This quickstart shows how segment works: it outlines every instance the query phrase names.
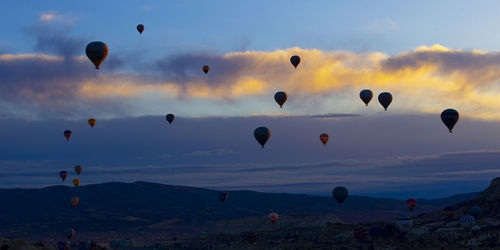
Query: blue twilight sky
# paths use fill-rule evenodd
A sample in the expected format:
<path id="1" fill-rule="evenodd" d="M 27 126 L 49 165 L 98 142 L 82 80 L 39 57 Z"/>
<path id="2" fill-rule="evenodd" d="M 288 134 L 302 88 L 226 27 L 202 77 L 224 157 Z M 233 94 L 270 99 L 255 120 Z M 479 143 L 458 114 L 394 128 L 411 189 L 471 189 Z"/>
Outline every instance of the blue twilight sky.
<path id="1" fill-rule="evenodd" d="M 353 194 L 404 198 L 437 197 L 482 190 L 500 171 L 496 163 L 500 157 L 500 139 L 497 132 L 500 127 L 500 32 L 499 1 L 438 1 L 246 1 L 4 1 L 0 12 L 0 19 L 4 24 L 0 41 L 0 187 L 36 187 L 60 184 L 56 174 L 62 169 L 70 170 L 74 165 L 83 164 L 82 184 L 116 181 L 133 181 L 140 180 L 223 189 L 250 189 L 258 191 L 327 194 L 337 185 L 347 186 Z M 109 55 L 99 70 L 95 70 L 84 54 L 86 44 L 94 40 L 103 41 L 109 46 Z M 450 135 L 439 119 L 441 111 L 448 108 L 458 109 L 461 119 Z M 265 148 L 261 150 L 253 138 L 253 129 L 267 125 L 273 133 Z M 385 113 L 377 102 L 377 94 L 390 91 L 395 98 Z M 369 106 L 365 108 L 358 96 L 361 89 L 372 89 L 374 97 Z M 281 110 L 272 97 L 276 91 L 286 91 L 289 99 Z M 320 144 L 318 135 L 329 132 L 331 140 L 325 148 Z M 301 63 L 295 70 L 289 63 L 291 55 L 301 55 Z M 167 124 L 163 116 L 173 112 L 177 117 L 172 125 Z M 73 130 L 73 137 L 67 143 L 61 134 L 67 129 Z M 85 123 L 91 116 L 98 120 L 93 130 Z M 135 27 L 140 23 L 145 25 L 145 32 L 140 36 Z M 200 69 L 205 64 L 210 65 L 211 71 L 205 76 Z"/>

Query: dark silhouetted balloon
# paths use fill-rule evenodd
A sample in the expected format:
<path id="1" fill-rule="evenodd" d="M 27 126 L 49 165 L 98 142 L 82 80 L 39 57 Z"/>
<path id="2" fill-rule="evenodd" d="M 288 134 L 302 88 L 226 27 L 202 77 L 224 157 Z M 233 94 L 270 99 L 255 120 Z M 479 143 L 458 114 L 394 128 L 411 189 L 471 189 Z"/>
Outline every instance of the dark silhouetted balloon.
<path id="1" fill-rule="evenodd" d="M 287 100 L 287 94 L 285 92 L 279 91 L 281 92 L 276 92 L 274 96 L 275 101 L 280 105 L 280 108 L 282 108 L 282 107 Z"/>
<path id="2" fill-rule="evenodd" d="M 76 165 L 74 168 L 75 172 L 79 175 L 83 169 L 84 168 L 80 165 Z"/>
<path id="3" fill-rule="evenodd" d="M 202 67 L 203 72 L 206 74 L 209 72 L 210 68 L 208 65 L 206 65 Z"/>
<path id="4" fill-rule="evenodd" d="M 73 133 L 69 130 L 66 130 L 65 132 L 64 130 L 64 135 L 67 140 L 68 142 L 70 138 L 71 138 L 72 134 Z"/>
<path id="5" fill-rule="evenodd" d="M 175 116 L 172 114 L 167 114 L 166 116 L 166 120 L 170 123 L 168 124 L 172 124 L 173 120 L 174 122 Z"/>
<path id="6" fill-rule="evenodd" d="M 92 129 L 94 127 L 96 123 L 96 119 L 94 118 L 90 118 L 88 121 L 88 123 L 91 127 Z"/>
<path id="7" fill-rule="evenodd" d="M 444 211 L 448 218 L 454 217 L 452 216 L 455 214 L 456 208 L 452 206 L 446 206 L 444 210 Z"/>
<path id="8" fill-rule="evenodd" d="M 379 94 L 378 99 L 381 105 L 384 107 L 384 108 L 386 112 L 389 105 L 390 105 L 393 99 L 392 95 L 391 94 L 387 92 L 382 92 L 384 93 Z"/>
<path id="9" fill-rule="evenodd" d="M 371 90 L 365 89 L 360 92 L 360 96 L 361 100 L 365 103 L 366 106 L 368 106 L 368 104 L 371 100 L 373 97 L 373 92 Z"/>
<path id="10" fill-rule="evenodd" d="M 346 188 L 342 186 L 337 186 L 339 187 L 335 187 L 332 192 L 333 197 L 339 204 L 340 205 L 345 201 L 348 196 L 348 192 L 347 188 Z"/>
<path id="11" fill-rule="evenodd" d="M 268 216 L 268 217 L 272 224 L 274 224 L 278 221 L 279 215 L 277 213 L 273 212 L 274 213 L 270 213 Z"/>
<path id="12" fill-rule="evenodd" d="M 59 174 L 60 177 L 64 182 L 67 177 L 68 175 L 68 172 L 66 171 L 60 171 Z"/>
<path id="13" fill-rule="evenodd" d="M 208 236 L 207 232 L 200 232 L 200 238 L 202 239 L 206 239 Z"/>
<path id="14" fill-rule="evenodd" d="M 250 232 L 247 232 L 246 235 L 246 241 L 251 244 L 254 244 L 257 240 L 257 236 L 256 232 L 252 232 L 254 231 Z"/>
<path id="15" fill-rule="evenodd" d="M 417 204 L 416 200 L 412 198 L 411 198 L 407 200 L 406 199 L 405 203 L 409 210 L 412 211 L 413 211 Z"/>
<path id="16" fill-rule="evenodd" d="M 326 146 L 326 144 L 329 140 L 330 136 L 328 134 L 324 133 L 322 133 L 319 137 L 321 142 L 325 145 L 323 146 Z"/>
<path id="17" fill-rule="evenodd" d="M 228 193 L 222 192 L 220 192 L 218 196 L 220 201 L 223 202 L 225 202 L 228 198 L 229 197 Z"/>
<path id="18" fill-rule="evenodd" d="M 450 133 L 452 133 L 452 130 L 455 125 L 459 119 L 459 114 L 456 110 L 452 109 L 445 109 L 441 114 L 441 119 L 442 121 L 446 126 L 449 130 Z"/>
<path id="19" fill-rule="evenodd" d="M 254 132 L 254 136 L 255 138 L 262 147 L 263 148 L 266 142 L 267 142 L 271 135 L 271 133 L 269 129 L 265 127 L 257 127 Z"/>
<path id="20" fill-rule="evenodd" d="M 297 55 L 295 55 L 291 57 L 290 60 L 291 63 L 296 69 L 297 67 L 301 61 L 301 58 Z"/>
<path id="21" fill-rule="evenodd" d="M 143 24 L 139 24 L 138 26 L 137 24 L 137 29 L 140 34 L 142 34 L 142 32 L 143 32 L 145 28 Z"/>
<path id="22" fill-rule="evenodd" d="M 86 52 L 87 56 L 90 60 L 95 66 L 97 70 L 101 64 L 106 58 L 108 54 L 108 47 L 104 42 L 96 41 L 88 44 L 86 48 Z"/>

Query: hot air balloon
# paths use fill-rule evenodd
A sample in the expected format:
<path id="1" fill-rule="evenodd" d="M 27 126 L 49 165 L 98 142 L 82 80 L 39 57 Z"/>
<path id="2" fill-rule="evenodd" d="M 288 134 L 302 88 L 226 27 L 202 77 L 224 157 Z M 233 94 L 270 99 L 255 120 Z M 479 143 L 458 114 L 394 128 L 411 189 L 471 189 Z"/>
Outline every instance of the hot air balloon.
<path id="1" fill-rule="evenodd" d="M 371 100 L 373 97 L 373 92 L 371 90 L 365 89 L 366 90 L 362 90 L 359 95 L 360 95 L 361 100 L 365 103 L 366 106 L 368 106 L 368 104 Z"/>
<path id="2" fill-rule="evenodd" d="M 228 198 L 229 197 L 228 193 L 222 192 L 221 191 L 218 195 L 219 199 L 221 202 L 225 202 Z"/>
<path id="3" fill-rule="evenodd" d="M 65 232 L 65 236 L 69 239 L 67 240 L 71 240 L 74 236 L 76 232 L 75 231 L 72 227 L 71 229 L 67 229 Z"/>
<path id="4" fill-rule="evenodd" d="M 301 58 L 297 55 L 295 55 L 291 57 L 290 60 L 291 63 L 296 69 L 299 64 L 301 60 Z"/>
<path id="5" fill-rule="evenodd" d="M 363 242 L 366 238 L 368 234 L 368 232 L 366 228 L 364 227 L 358 227 L 353 230 L 354 237 L 355 236 L 359 242 Z"/>
<path id="6" fill-rule="evenodd" d="M 263 148 L 266 142 L 267 142 L 271 135 L 271 133 L 269 129 L 265 127 L 257 127 L 254 132 L 254 136 L 255 138 L 262 147 Z"/>
<path id="7" fill-rule="evenodd" d="M 413 225 L 413 221 L 410 217 L 406 216 L 401 216 L 397 218 L 395 223 L 398 230 L 402 232 L 406 232 L 410 230 L 411 229 Z"/>
<path id="8" fill-rule="evenodd" d="M 72 182 L 75 187 L 78 187 L 79 183 L 80 185 L 80 180 L 78 179 L 73 179 Z"/>
<path id="9" fill-rule="evenodd" d="M 206 239 L 208 235 L 206 232 L 201 232 L 200 235 L 201 240 L 202 239 Z"/>
<path id="10" fill-rule="evenodd" d="M 137 30 L 141 35 L 142 33 L 143 32 L 145 27 L 144 26 L 143 24 L 139 24 L 138 26 L 137 24 Z"/>
<path id="11" fill-rule="evenodd" d="M 325 147 L 326 145 L 326 144 L 328 141 L 330 137 L 328 134 L 324 133 L 322 133 L 319 137 L 321 142 L 322 142 Z"/>
<path id="12" fill-rule="evenodd" d="M 60 171 L 59 174 L 60 177 L 64 182 L 67 177 L 68 175 L 68 172 L 66 171 Z"/>
<path id="13" fill-rule="evenodd" d="M 454 215 L 456 210 L 455 207 L 451 206 L 446 206 L 444 209 L 444 211 L 448 218 L 454 217 L 452 216 Z"/>
<path id="14" fill-rule="evenodd" d="M 65 132 L 64 130 L 64 135 L 67 140 L 68 142 L 70 138 L 71 138 L 72 134 L 73 133 L 69 130 L 66 130 Z"/>
<path id="15" fill-rule="evenodd" d="M 175 116 L 172 114 L 167 114 L 166 116 L 166 120 L 170 123 L 168 124 L 172 124 L 173 120 L 174 122 Z"/>
<path id="16" fill-rule="evenodd" d="M 108 54 L 108 46 L 103 42 L 98 41 L 94 41 L 94 42 L 89 43 L 86 48 L 86 52 L 87 56 L 90 60 L 95 66 L 96 69 L 99 69 L 100 64 L 105 60 Z"/>
<path id="17" fill-rule="evenodd" d="M 80 165 L 76 165 L 74 168 L 75 172 L 79 175 L 80 173 L 83 169 L 84 168 Z"/>
<path id="18" fill-rule="evenodd" d="M 416 206 L 417 203 L 415 199 L 409 198 L 411 199 L 406 200 L 405 205 L 406 203 L 406 205 L 410 211 L 413 211 Z"/>
<path id="19" fill-rule="evenodd" d="M 202 68 L 203 72 L 206 74 L 209 72 L 210 68 L 208 65 L 204 65 Z"/>
<path id="20" fill-rule="evenodd" d="M 473 216 L 469 215 L 462 215 L 459 221 L 460 225 L 466 229 L 466 230 L 470 230 L 475 224 L 475 218 Z"/>
<path id="21" fill-rule="evenodd" d="M 285 92 L 279 91 L 281 92 L 276 92 L 274 96 L 275 101 L 280 105 L 280 108 L 282 108 L 282 107 L 287 100 L 287 94 Z"/>
<path id="22" fill-rule="evenodd" d="M 391 94 L 387 92 L 382 92 L 384 93 L 379 94 L 378 99 L 381 105 L 384 107 L 384 108 L 386 112 L 388 107 L 391 103 L 393 98 Z"/>
<path id="23" fill-rule="evenodd" d="M 76 206 L 79 202 L 79 198 L 77 197 L 72 197 L 70 200 L 71 204 L 74 206 Z"/>
<path id="24" fill-rule="evenodd" d="M 92 129 L 96 123 L 96 119 L 94 118 L 90 118 L 88 121 L 88 123 L 91 127 Z"/>
<path id="25" fill-rule="evenodd" d="M 348 196 L 348 192 L 347 188 L 346 188 L 342 186 L 337 186 L 339 187 L 335 187 L 332 192 L 333 197 L 339 204 L 340 205 L 345 201 Z"/>
<path id="26" fill-rule="evenodd" d="M 449 130 L 450 133 L 452 133 L 452 130 L 455 125 L 459 119 L 459 114 L 456 110 L 452 109 L 445 109 L 441 114 L 441 119 L 442 121 L 446 126 Z"/>
<path id="27" fill-rule="evenodd" d="M 478 206 L 473 206 L 469 208 L 469 214 L 473 216 L 476 220 L 477 219 L 481 216 L 482 212 L 481 208 Z"/>
<path id="28" fill-rule="evenodd" d="M 246 235 L 246 241 L 251 244 L 254 244 L 255 243 L 257 239 L 257 235 L 256 232 L 247 232 Z"/>
<path id="29" fill-rule="evenodd" d="M 279 215 L 277 213 L 273 212 L 274 213 L 270 213 L 268 216 L 268 217 L 272 224 L 274 224 L 278 221 Z"/>

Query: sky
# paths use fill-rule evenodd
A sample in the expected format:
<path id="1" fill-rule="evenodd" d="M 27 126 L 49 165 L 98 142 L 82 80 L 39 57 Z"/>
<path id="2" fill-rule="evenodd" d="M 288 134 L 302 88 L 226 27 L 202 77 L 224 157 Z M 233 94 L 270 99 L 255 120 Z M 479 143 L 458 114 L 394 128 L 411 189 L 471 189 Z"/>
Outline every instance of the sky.
<path id="1" fill-rule="evenodd" d="M 496 132 L 500 125 L 500 72 L 500 35 L 496 31 L 500 21 L 496 11 L 500 3 L 493 1 L 472 2 L 468 1 L 355 1 L 250 1 L 96 1 L 74 2 L 48 1 L 38 2 L 6 1 L 0 11 L 0 19 L 6 24 L 0 36 L 0 155 L 0 188 L 39 187 L 61 184 L 56 175 L 62 169 L 71 170 L 74 165 L 83 164 L 82 184 L 116 181 L 148 181 L 228 190 L 245 189 L 269 192 L 286 192 L 328 195 L 334 186 L 345 185 L 353 194 L 401 198 L 434 198 L 484 189 L 500 170 L 496 163 L 500 157 L 500 141 Z M 98 71 L 84 55 L 86 43 L 102 40 L 109 46 L 109 55 Z M 451 135 L 438 117 L 447 107 L 460 111 L 460 120 Z M 263 150 L 254 139 L 253 129 L 266 125 L 271 131 L 271 138 Z M 385 90 L 395 97 L 386 113 L 377 101 L 377 95 Z M 376 94 L 367 108 L 359 98 L 359 91 L 369 88 Z M 272 97 L 276 91 L 285 91 L 289 98 L 281 110 Z M 321 133 L 329 133 L 332 139 L 325 147 L 318 141 Z M 302 61 L 295 70 L 288 60 L 292 55 L 299 55 Z M 167 113 L 175 113 L 176 119 L 171 126 L 164 120 Z M 62 134 L 67 128 L 74 132 L 68 143 Z M 97 119 L 96 127 L 90 128 L 86 122 L 91 116 Z M 141 36 L 135 28 L 138 23 L 144 24 L 145 30 Z M 205 75 L 201 70 L 202 65 L 210 65 L 210 72 Z"/>

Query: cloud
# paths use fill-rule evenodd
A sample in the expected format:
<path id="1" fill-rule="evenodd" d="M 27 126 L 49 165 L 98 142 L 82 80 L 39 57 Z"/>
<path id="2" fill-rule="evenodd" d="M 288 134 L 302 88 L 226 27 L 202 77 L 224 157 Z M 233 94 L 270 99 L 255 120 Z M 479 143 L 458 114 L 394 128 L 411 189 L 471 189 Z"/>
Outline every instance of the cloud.
<path id="1" fill-rule="evenodd" d="M 500 96 L 499 79 L 500 53 L 493 52 L 453 50 L 440 45 L 423 46 L 411 51 L 390 55 L 379 52 L 365 53 L 355 53 L 347 51 L 323 51 L 296 47 L 283 50 L 267 51 L 250 51 L 221 54 L 198 52 L 170 55 L 149 63 L 136 53 L 112 52 L 99 72 L 90 70 L 90 64 L 82 53 L 86 43 L 85 39 L 73 37 L 48 25 L 36 25 L 26 30 L 38 40 L 34 49 L 39 53 L 17 55 L 3 54 L 0 67 L 0 75 L 5 76 L 7 89 L 3 89 L 2 93 L 9 93 L 0 102 L 4 107 L 18 107 L 17 116 L 58 117 L 68 118 L 67 106 L 59 105 L 71 99 L 70 109 L 81 110 L 104 117 L 133 116 L 156 113 L 165 105 L 179 108 L 190 116 L 272 114 L 278 114 L 271 96 L 277 91 L 285 91 L 290 96 L 282 112 L 286 115 L 308 115 L 312 113 L 341 113 L 353 114 L 366 112 L 358 96 L 359 91 L 367 88 L 374 91 L 375 97 L 370 105 L 377 107 L 377 94 L 384 91 L 392 92 L 394 99 L 389 109 L 393 112 L 402 113 L 417 112 L 438 113 L 447 108 L 455 108 L 464 116 L 488 119 L 500 119 Z M 289 62 L 290 55 L 299 54 L 303 60 L 297 70 Z M 205 63 L 212 68 L 206 76 L 200 69 Z M 12 112 L 4 112 L 3 116 L 13 116 Z"/>

